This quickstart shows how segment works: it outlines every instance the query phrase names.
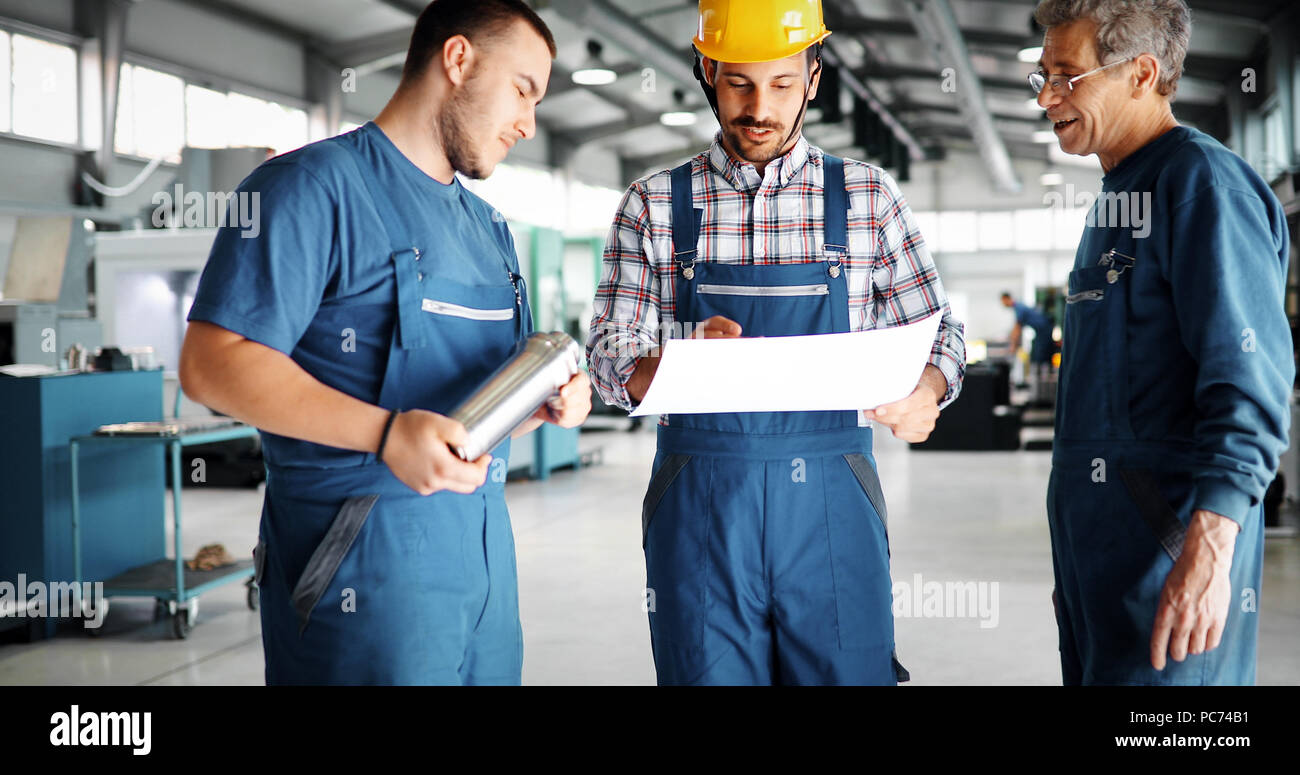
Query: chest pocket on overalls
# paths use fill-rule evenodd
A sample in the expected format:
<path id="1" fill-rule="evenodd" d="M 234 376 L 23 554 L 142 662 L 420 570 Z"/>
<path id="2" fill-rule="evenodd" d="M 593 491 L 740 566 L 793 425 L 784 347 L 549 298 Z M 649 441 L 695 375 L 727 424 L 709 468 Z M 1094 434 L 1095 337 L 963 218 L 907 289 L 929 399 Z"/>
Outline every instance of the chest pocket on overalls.
<path id="1" fill-rule="evenodd" d="M 516 285 L 503 282 L 500 286 L 471 286 L 426 274 L 423 251 L 414 248 L 393 254 L 398 301 L 398 344 L 404 349 L 416 349 L 431 346 L 436 329 L 446 325 L 477 337 L 489 330 L 472 324 L 509 324 L 490 327 L 493 335 L 507 334 L 512 342 L 517 334 L 520 297 Z"/>
<path id="2" fill-rule="evenodd" d="M 1070 272 L 1068 290 L 1066 300 L 1068 305 L 1083 304 L 1085 308 L 1090 307 L 1094 308 L 1099 307 L 1096 303 L 1104 300 L 1107 288 L 1105 270 L 1101 267 L 1088 267 Z M 1068 309 L 1067 314 L 1073 311 Z"/>
<path id="3" fill-rule="evenodd" d="M 1066 297 L 1065 346 L 1061 371 L 1068 376 L 1068 394 L 1064 393 L 1057 410 L 1063 415 L 1060 430 L 1063 439 L 1082 440 L 1132 438 L 1128 418 L 1127 329 L 1127 299 L 1132 263 L 1117 271 L 1113 263 L 1089 265 L 1071 272 Z"/>
<path id="4" fill-rule="evenodd" d="M 415 248 L 393 254 L 398 304 L 396 343 L 401 351 L 400 374 L 389 372 L 394 385 L 392 395 L 394 405 L 445 413 L 458 404 L 506 359 L 522 332 L 522 282 L 502 268 L 500 285 L 469 285 L 433 275 L 429 260 Z"/>

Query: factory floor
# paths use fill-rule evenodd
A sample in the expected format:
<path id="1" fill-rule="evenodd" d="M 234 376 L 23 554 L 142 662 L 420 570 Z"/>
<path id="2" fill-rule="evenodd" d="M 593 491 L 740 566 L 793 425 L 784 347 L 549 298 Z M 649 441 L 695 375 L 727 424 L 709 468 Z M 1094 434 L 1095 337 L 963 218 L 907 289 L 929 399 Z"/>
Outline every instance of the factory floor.
<path id="1" fill-rule="evenodd" d="M 912 606 L 896 619 L 897 654 L 917 685 L 974 684 L 1059 684 L 1057 637 L 1050 598 L 1052 569 L 1044 502 L 1050 452 L 914 452 L 887 434 L 876 439 L 876 454 L 889 508 L 893 579 L 908 586 L 915 602 L 931 582 L 973 582 L 993 608 L 945 618 L 923 616 L 929 605 Z M 517 543 L 521 613 L 525 640 L 524 684 L 651 684 L 655 680 L 646 619 L 642 610 L 645 575 L 640 543 L 640 504 L 654 451 L 653 427 L 634 432 L 615 430 L 583 434 L 583 450 L 600 449 L 601 463 L 581 470 L 558 472 L 545 482 L 512 482 L 507 490 Z M 264 683 L 259 616 L 246 607 L 243 585 L 229 585 L 203 595 L 197 624 L 187 641 L 172 640 L 167 622 L 152 622 L 153 601 L 114 599 L 100 638 L 66 626 L 55 639 L 29 643 L 0 642 L 0 684 L 146 684 L 199 685 Z M 1300 685 L 1300 538 L 1270 538 L 1266 544 L 1258 672 L 1258 683 Z M 247 555 L 255 541 L 261 501 L 261 490 L 185 491 L 185 551 L 188 557 L 206 543 L 221 542 L 236 555 Z"/>

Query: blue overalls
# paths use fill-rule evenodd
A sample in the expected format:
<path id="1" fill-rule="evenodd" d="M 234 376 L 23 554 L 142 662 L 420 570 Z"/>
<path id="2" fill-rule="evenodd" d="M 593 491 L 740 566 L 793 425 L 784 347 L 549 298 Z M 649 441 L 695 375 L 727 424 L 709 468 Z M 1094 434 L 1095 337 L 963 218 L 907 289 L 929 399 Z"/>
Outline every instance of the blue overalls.
<path id="1" fill-rule="evenodd" d="M 643 536 L 647 567 L 649 620 L 658 681 L 662 684 L 896 684 L 903 675 L 893 656 L 892 589 L 883 497 L 873 463 L 871 429 L 858 426 L 855 411 L 673 415 L 659 430 L 657 452 L 643 510 Z M 825 164 L 825 259 L 777 266 L 715 264 L 697 253 L 702 210 L 694 209 L 690 163 L 672 171 L 672 217 L 678 322 L 695 324 L 720 314 L 740 324 L 746 337 L 834 333 L 850 331 L 846 279 L 839 260 L 847 251 L 847 207 L 842 160 L 826 155 Z"/>
<path id="2" fill-rule="evenodd" d="M 1017 301 L 1014 305 L 1015 315 L 1018 323 L 1031 328 L 1035 334 L 1031 348 L 1030 359 L 1031 363 L 1037 364 L 1050 362 L 1054 348 L 1053 337 L 1053 326 L 1050 318 L 1040 310 Z"/>
<path id="3" fill-rule="evenodd" d="M 518 684 L 521 678 L 522 646 L 513 537 L 503 494 L 509 439 L 494 450 L 487 483 L 470 495 L 442 491 L 424 498 L 406 486 L 370 454 L 360 466 L 330 469 L 270 466 L 256 562 L 261 595 L 261 614 L 268 684 Z M 424 268 L 439 259 L 439 245 L 413 246 L 408 225 L 355 147 L 342 143 L 352 151 L 371 198 L 387 222 L 398 305 L 379 402 L 383 408 L 448 413 L 509 356 L 516 343 L 527 335 L 526 296 L 510 255 L 484 256 L 485 261 L 502 261 L 496 285 L 465 285 L 443 279 L 426 283 Z M 379 315 L 359 305 L 323 308 L 316 314 L 336 316 L 338 331 Z"/>
<path id="4" fill-rule="evenodd" d="M 1138 277 L 1149 287 L 1148 274 L 1160 271 L 1145 242 L 1140 247 L 1125 228 L 1089 229 L 1069 279 L 1048 509 L 1055 578 L 1055 598 L 1064 684 L 1254 684 L 1258 614 L 1243 603 L 1243 591 L 1260 589 L 1263 546 L 1262 504 L 1257 504 L 1237 539 L 1230 574 L 1232 592 L 1221 644 L 1215 649 L 1177 662 L 1168 657 L 1163 672 L 1150 665 L 1149 647 L 1161 592 L 1181 550 L 1195 495 L 1191 472 L 1199 465 L 1191 441 L 1136 439 L 1130 417 L 1129 311 L 1144 299 L 1131 297 L 1130 288 Z"/>

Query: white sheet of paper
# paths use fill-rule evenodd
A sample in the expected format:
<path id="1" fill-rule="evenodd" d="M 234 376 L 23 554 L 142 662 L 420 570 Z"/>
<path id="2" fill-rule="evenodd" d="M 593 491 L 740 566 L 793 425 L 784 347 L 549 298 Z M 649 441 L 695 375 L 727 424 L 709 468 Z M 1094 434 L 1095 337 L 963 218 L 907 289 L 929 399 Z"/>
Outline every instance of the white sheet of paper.
<path id="1" fill-rule="evenodd" d="M 785 337 L 718 339 L 671 339 L 663 348 L 663 354 L 652 383 L 632 416 L 726 412 L 852 410 L 869 409 L 907 397 L 915 388 L 928 360 L 941 318 L 940 312 L 907 326 L 859 332 Z"/>

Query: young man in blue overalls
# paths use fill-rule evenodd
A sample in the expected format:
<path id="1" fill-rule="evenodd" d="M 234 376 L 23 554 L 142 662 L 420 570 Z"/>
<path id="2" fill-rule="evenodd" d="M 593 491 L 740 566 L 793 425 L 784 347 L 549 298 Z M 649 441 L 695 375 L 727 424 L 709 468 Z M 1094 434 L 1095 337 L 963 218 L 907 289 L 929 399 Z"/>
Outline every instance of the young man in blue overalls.
<path id="1" fill-rule="evenodd" d="M 546 86 L 556 45 L 545 25 L 521 0 L 435 0 L 417 20 L 401 84 L 382 114 L 362 128 L 266 162 L 240 188 L 261 193 L 261 235 L 247 240 L 232 228 L 219 232 L 198 289 L 180 365 L 182 384 L 193 399 L 261 428 L 269 476 L 256 559 L 268 684 L 519 684 L 522 652 L 513 539 L 504 497 L 504 463 L 510 440 L 475 462 L 461 462 L 447 448 L 465 441 L 465 427 L 445 416 L 475 389 L 532 329 L 511 235 L 503 219 L 456 180 L 455 173 L 486 178 L 517 141 L 535 135 L 534 109 Z M 590 407 L 589 384 L 581 373 L 564 388 L 557 413 L 543 409 L 514 432 L 517 437 L 548 420 L 569 428 L 581 423 Z M 489 461 L 501 462 L 489 478 Z"/>
<path id="2" fill-rule="evenodd" d="M 704 338 L 822 334 L 903 325 L 942 311 L 944 317 L 920 384 L 907 399 L 869 411 L 677 415 L 660 419 L 657 454 L 642 514 L 648 586 L 654 593 L 650 624 L 658 681 L 663 684 L 893 684 L 906 674 L 895 659 L 885 504 L 873 465 L 870 420 L 879 421 L 908 442 L 926 439 L 943 404 L 957 396 L 965 362 L 961 325 L 952 319 L 934 266 L 895 183 L 880 169 L 831 157 L 801 138 L 803 114 L 820 78 L 820 45 L 827 35 L 818 0 L 703 0 L 695 45 L 702 56 L 698 72 L 722 128 L 711 149 L 682 166 L 635 182 L 625 196 L 609 237 L 588 347 L 593 381 L 604 400 L 628 409 L 642 398 L 656 367 L 661 332 L 689 324 Z"/>

